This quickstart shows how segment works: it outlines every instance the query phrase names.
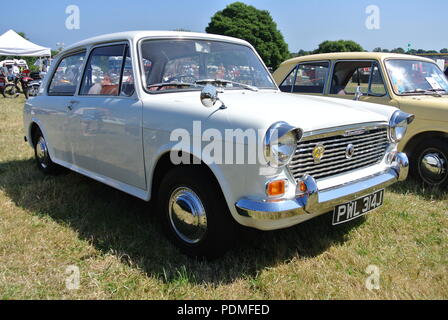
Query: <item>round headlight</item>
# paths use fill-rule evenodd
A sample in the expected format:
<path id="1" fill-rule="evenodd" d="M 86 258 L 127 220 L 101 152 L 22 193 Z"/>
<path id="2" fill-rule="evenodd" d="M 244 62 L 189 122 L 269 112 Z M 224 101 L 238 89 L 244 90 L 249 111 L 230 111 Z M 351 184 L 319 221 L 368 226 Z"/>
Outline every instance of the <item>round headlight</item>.
<path id="1" fill-rule="evenodd" d="M 395 111 L 390 120 L 389 127 L 389 137 L 392 143 L 397 143 L 402 140 L 406 133 L 408 125 L 409 124 L 414 120 L 414 116 L 410 114 L 398 110 L 396 111 Z"/>
<path id="2" fill-rule="evenodd" d="M 302 130 L 291 126 L 284 122 L 277 122 L 270 127 L 267 132 L 264 141 L 264 156 L 269 165 L 276 168 L 284 166 L 289 163 L 294 154 L 297 147 L 297 143 L 300 139 L 302 135 Z"/>

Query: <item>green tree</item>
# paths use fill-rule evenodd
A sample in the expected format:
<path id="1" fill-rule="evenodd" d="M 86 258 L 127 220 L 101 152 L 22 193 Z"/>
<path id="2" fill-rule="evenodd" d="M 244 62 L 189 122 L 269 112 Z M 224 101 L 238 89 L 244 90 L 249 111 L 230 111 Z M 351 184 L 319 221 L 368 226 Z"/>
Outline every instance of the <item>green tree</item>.
<path id="1" fill-rule="evenodd" d="M 313 53 L 312 51 L 306 51 L 302 49 L 301 49 L 296 53 L 291 53 L 290 56 L 293 57 L 299 57 L 309 55 Z"/>
<path id="2" fill-rule="evenodd" d="M 339 40 L 337 41 L 325 41 L 320 44 L 319 45 L 318 49 L 315 50 L 314 53 L 321 53 L 342 52 L 360 52 L 364 51 L 364 50 L 361 45 L 353 41 L 349 40 Z"/>
<path id="3" fill-rule="evenodd" d="M 17 32 L 17 34 L 24 38 L 24 39 L 29 40 L 26 36 L 27 35 L 23 32 Z"/>
<path id="4" fill-rule="evenodd" d="M 403 48 L 399 47 L 400 48 L 396 48 L 390 51 L 390 52 L 395 53 L 404 54 L 405 52 L 405 50 Z"/>
<path id="5" fill-rule="evenodd" d="M 229 5 L 223 10 L 216 13 L 212 18 L 206 29 L 206 32 L 216 34 L 235 37 L 246 40 L 254 46 L 268 67 L 277 68 L 279 64 L 290 57 L 288 46 L 284 40 L 283 36 L 277 27 L 269 12 L 265 10 L 259 10 L 253 6 L 247 5 L 241 2 L 236 2 Z"/>
<path id="6" fill-rule="evenodd" d="M 448 53 L 448 48 L 444 48 L 440 50 L 440 53 Z"/>

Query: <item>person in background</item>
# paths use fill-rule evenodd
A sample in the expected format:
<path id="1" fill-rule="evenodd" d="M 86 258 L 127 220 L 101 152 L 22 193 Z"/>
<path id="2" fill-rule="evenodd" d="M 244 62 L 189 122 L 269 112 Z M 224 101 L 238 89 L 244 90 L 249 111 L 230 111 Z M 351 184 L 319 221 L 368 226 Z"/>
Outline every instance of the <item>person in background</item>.
<path id="1" fill-rule="evenodd" d="M 12 75 L 13 73 L 14 77 L 17 77 L 20 73 L 21 71 L 18 65 L 16 64 L 18 63 L 14 63 L 12 67 Z"/>

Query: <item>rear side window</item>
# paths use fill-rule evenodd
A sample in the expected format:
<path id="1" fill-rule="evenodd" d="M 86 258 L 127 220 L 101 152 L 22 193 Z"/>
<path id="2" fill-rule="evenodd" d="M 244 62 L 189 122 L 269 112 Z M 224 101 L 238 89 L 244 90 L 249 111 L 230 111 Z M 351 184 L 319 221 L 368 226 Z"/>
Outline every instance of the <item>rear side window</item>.
<path id="1" fill-rule="evenodd" d="M 134 83 L 131 58 L 129 52 L 128 45 L 115 45 L 100 47 L 93 49 L 86 66 L 80 90 L 80 95 L 115 96 L 131 96 L 134 92 Z"/>
<path id="2" fill-rule="evenodd" d="M 65 57 L 61 60 L 57 67 L 49 86 L 48 93 L 50 95 L 55 95 L 70 96 L 74 95 L 81 76 L 83 63 L 85 58 L 85 52 L 81 52 L 76 54 Z"/>
<path id="3" fill-rule="evenodd" d="M 324 93 L 325 84 L 327 80 L 329 68 L 329 62 L 313 62 L 311 63 L 305 63 L 298 65 L 294 71 L 290 73 L 290 74 L 280 86 L 281 91 L 287 92 L 304 93 Z"/>
<path id="4" fill-rule="evenodd" d="M 295 67 L 280 85 L 279 88 L 282 92 L 292 92 L 293 86 L 295 80 L 296 70 L 297 67 Z"/>

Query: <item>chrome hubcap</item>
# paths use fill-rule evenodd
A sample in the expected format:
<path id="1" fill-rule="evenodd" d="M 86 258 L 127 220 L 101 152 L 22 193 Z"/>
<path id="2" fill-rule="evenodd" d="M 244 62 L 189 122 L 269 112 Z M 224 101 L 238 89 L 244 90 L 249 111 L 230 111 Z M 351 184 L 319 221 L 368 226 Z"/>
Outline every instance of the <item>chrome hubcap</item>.
<path id="1" fill-rule="evenodd" d="M 448 171 L 447 166 L 448 162 L 443 153 L 437 152 L 432 152 L 426 154 L 422 157 L 420 165 L 420 169 L 422 176 L 427 182 L 432 183 L 438 183 L 443 181 L 447 176 Z"/>
<path id="2" fill-rule="evenodd" d="M 36 148 L 36 154 L 39 164 L 44 168 L 46 168 L 48 164 L 48 151 L 45 139 L 42 137 L 40 137 L 37 143 Z"/>
<path id="3" fill-rule="evenodd" d="M 178 236 L 184 241 L 191 244 L 199 242 L 205 235 L 207 228 L 207 219 L 204 207 L 200 199 L 194 191 L 186 187 L 180 187 L 173 191 L 170 197 L 169 204 L 169 217 L 171 225 Z"/>

